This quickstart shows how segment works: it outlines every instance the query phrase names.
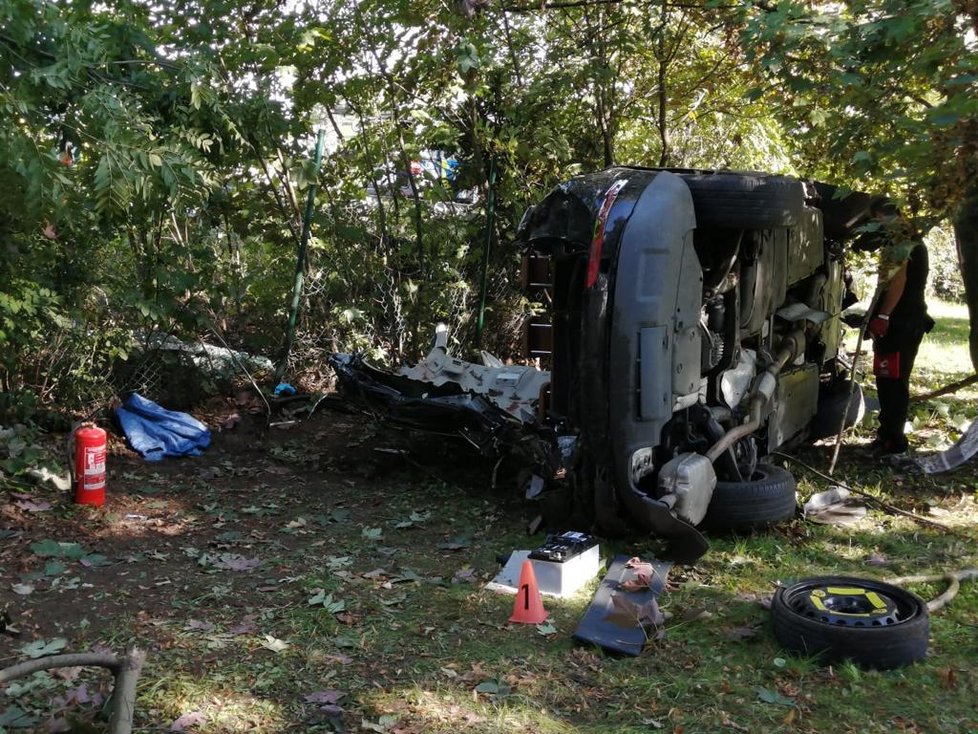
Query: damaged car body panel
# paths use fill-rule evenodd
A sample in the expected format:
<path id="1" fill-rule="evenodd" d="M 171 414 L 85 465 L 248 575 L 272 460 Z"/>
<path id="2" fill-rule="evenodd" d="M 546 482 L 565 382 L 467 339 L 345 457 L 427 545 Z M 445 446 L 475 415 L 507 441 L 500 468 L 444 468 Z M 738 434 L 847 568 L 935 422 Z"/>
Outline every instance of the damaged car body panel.
<path id="1" fill-rule="evenodd" d="M 836 188 L 788 177 L 754 173 L 620 167 L 576 178 L 560 186 L 524 217 L 518 237 L 529 253 L 549 258 L 552 266 L 551 413 L 566 419 L 558 430 L 578 435 L 578 455 L 572 462 L 574 480 L 593 492 L 595 518 L 607 529 L 627 525 L 672 538 L 673 556 L 687 556 L 707 546 L 695 527 L 710 518 L 706 508 L 727 506 L 740 494 L 757 508 L 735 518 L 759 525 L 781 520 L 793 505 L 794 488 L 757 459 L 804 437 L 821 404 L 820 396 L 843 378 L 836 360 L 840 342 L 843 283 L 842 243 L 866 217 L 871 199 L 865 195 L 839 196 Z"/>
<path id="2" fill-rule="evenodd" d="M 521 238 L 531 248 L 550 257 L 554 263 L 553 358 L 550 412 L 566 417 L 569 430 L 580 433 L 574 480 L 592 495 L 597 520 L 604 528 L 621 530 L 623 515 L 631 525 L 663 537 L 684 536 L 693 549 L 683 555 L 700 555 L 706 544 L 692 526 L 675 516 L 670 505 L 637 488 L 654 467 L 652 452 L 677 402 L 696 401 L 700 356 L 697 330 L 702 278 L 693 248 L 695 217 L 691 193 L 677 176 L 667 173 L 613 169 L 590 179 L 576 179 L 548 196 L 524 221 Z M 562 212 L 574 212 L 559 227 Z M 591 217 L 581 215 L 586 207 Z"/>
<path id="3" fill-rule="evenodd" d="M 525 214 L 516 238 L 527 253 L 549 261 L 549 373 L 525 366 L 505 366 L 487 354 L 480 366 L 449 357 L 443 329 L 425 360 L 394 374 L 370 368 L 358 356 L 334 355 L 331 360 L 343 388 L 405 425 L 460 433 L 481 450 L 517 453 L 553 488 L 563 488 L 606 533 L 634 528 L 667 539 L 672 560 L 690 563 L 709 547 L 699 528 L 761 526 L 793 517 L 795 486 L 789 473 L 761 462 L 765 455 L 808 436 L 815 418 L 839 426 L 844 418 L 824 415 L 845 374 L 838 364 L 844 287 L 843 243 L 866 217 L 871 199 L 861 194 L 845 197 L 832 186 L 761 173 L 617 167 L 573 178 L 558 187 Z"/>

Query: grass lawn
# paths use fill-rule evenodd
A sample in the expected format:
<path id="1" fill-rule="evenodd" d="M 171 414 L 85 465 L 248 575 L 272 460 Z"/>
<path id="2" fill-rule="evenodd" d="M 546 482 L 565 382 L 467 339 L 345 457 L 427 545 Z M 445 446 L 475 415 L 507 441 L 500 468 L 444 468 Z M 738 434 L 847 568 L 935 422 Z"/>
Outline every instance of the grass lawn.
<path id="1" fill-rule="evenodd" d="M 324 410 L 291 431 L 250 430 L 246 424 L 215 436 L 213 448 L 200 458 L 145 465 L 114 441 L 110 458 L 109 500 L 104 508 L 77 507 L 54 491 L 9 484 L 0 489 L 0 667 L 43 649 L 77 651 L 138 645 L 149 653 L 138 687 L 135 731 L 241 732 L 549 733 L 876 732 L 978 732 L 978 583 L 965 583 L 951 604 L 932 615 L 929 656 L 919 664 L 886 673 L 863 670 L 847 663 L 831 667 L 785 653 L 774 640 L 766 604 L 777 584 L 816 574 L 852 575 L 877 579 L 976 567 L 976 470 L 972 465 L 935 478 L 902 472 L 869 459 L 859 448 L 872 427 L 859 427 L 844 444 L 835 477 L 923 520 L 870 508 L 866 517 L 845 529 L 796 520 L 766 532 L 711 538 L 712 549 L 692 567 L 675 567 L 660 602 L 669 619 L 638 658 L 614 658 L 571 641 L 597 582 L 570 600 L 544 599 L 552 618 L 543 626 L 508 624 L 514 599 L 483 589 L 498 569 L 497 555 L 541 544 L 544 535 L 527 536 L 524 529 L 537 510 L 506 483 L 491 488 L 493 465 L 444 440 L 414 440 L 337 409 Z M 20 680 L 0 694 L 0 731 L 98 731 L 107 679 L 87 670 L 65 670 Z M 968 374 L 966 315 L 956 307 L 933 306 L 938 326 L 924 344 L 913 386 L 918 393 Z M 975 413 L 973 392 L 918 405 L 913 443 L 923 453 L 934 436 L 947 443 Z M 651 538 L 601 539 L 602 554 L 654 555 L 660 546 Z M 796 449 L 795 457 L 824 473 L 830 461 L 832 444 Z M 801 501 L 830 483 L 793 461 Z M 939 584 L 911 587 L 927 600 L 940 592 Z"/>
<path id="2" fill-rule="evenodd" d="M 958 304 L 935 301 L 928 304 L 928 311 L 936 323 L 935 328 L 925 336 L 918 354 L 919 383 L 925 383 L 930 380 L 951 381 L 956 378 L 965 377 L 973 373 L 968 346 L 969 322 L 967 307 L 963 304 Z"/>

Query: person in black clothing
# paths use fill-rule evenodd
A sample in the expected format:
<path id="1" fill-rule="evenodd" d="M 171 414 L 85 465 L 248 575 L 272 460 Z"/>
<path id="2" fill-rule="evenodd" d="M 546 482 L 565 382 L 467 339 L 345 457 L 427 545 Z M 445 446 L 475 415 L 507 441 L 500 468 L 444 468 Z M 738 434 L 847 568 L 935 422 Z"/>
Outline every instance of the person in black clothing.
<path id="1" fill-rule="evenodd" d="M 877 292 L 867 329 L 868 335 L 873 338 L 874 370 L 880 406 L 878 434 L 871 447 L 877 455 L 901 454 L 908 450 L 908 443 L 904 433 L 910 403 L 909 380 L 919 346 L 925 334 L 933 328 L 934 322 L 927 313 L 925 294 L 929 265 L 927 249 L 912 225 L 889 206 L 873 216 L 880 228 L 862 243 L 862 249 L 880 249 L 880 268 Z"/>

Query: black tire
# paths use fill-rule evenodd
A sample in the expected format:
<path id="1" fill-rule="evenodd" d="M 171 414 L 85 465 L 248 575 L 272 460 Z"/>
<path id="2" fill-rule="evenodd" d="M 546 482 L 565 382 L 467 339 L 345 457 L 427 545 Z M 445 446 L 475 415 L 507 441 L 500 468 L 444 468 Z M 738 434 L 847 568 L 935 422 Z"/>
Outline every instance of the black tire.
<path id="1" fill-rule="evenodd" d="M 769 526 L 793 518 L 796 510 L 796 483 L 792 474 L 785 469 L 768 464 L 758 463 L 750 481 L 740 482 L 718 481 L 705 517 L 701 524 L 704 529 L 717 531 L 728 530 L 747 530 Z"/>
<path id="2" fill-rule="evenodd" d="M 923 659 L 927 652 L 929 632 L 929 616 L 925 603 L 913 593 L 892 585 L 877 581 L 844 577 L 818 577 L 802 580 L 789 586 L 781 587 L 775 593 L 771 608 L 775 638 L 785 649 L 798 654 L 817 657 L 825 663 L 849 660 L 863 667 L 884 670 L 900 667 Z"/>
<path id="3" fill-rule="evenodd" d="M 696 172 L 680 174 L 692 193 L 696 218 L 698 227 L 721 227 L 737 229 L 767 229 L 779 227 L 795 226 L 800 221 L 805 199 L 804 183 L 794 178 L 749 172 L 718 172 L 712 173 Z"/>
<path id="4" fill-rule="evenodd" d="M 860 385 L 849 380 L 839 380 L 829 388 L 820 396 L 816 413 L 809 426 L 809 439 L 816 440 L 837 436 L 845 413 L 845 428 L 851 428 L 864 418 L 866 407 L 862 389 Z"/>
<path id="5" fill-rule="evenodd" d="M 874 198 L 867 194 L 853 191 L 841 191 L 839 187 L 821 182 L 812 182 L 819 197 L 818 208 L 822 209 L 824 238 L 840 243 L 852 236 L 856 229 L 869 218 L 870 207 L 874 202 Z"/>

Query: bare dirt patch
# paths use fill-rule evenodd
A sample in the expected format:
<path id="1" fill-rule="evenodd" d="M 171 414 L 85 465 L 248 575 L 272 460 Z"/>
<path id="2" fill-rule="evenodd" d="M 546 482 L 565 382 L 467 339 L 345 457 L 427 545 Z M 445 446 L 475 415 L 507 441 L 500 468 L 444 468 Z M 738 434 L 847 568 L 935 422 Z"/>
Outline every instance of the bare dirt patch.
<path id="1" fill-rule="evenodd" d="M 106 504 L 100 508 L 73 505 L 69 494 L 27 486 L 0 497 L 0 595 L 5 631 L 0 636 L 0 668 L 24 658 L 24 645 L 57 641 L 67 650 L 116 649 L 134 643 L 150 651 L 147 681 L 159 670 L 154 666 L 188 636 L 214 636 L 212 650 L 179 661 L 183 675 L 209 675 L 225 656 L 224 648 L 248 638 L 268 643 L 259 617 L 283 604 L 304 607 L 311 578 L 323 581 L 386 566 L 374 575 L 382 581 L 395 573 L 397 548 L 384 548 L 381 527 L 395 511 L 403 515 L 404 533 L 411 527 L 412 509 L 400 506 L 406 487 L 444 484 L 476 498 L 485 493 L 493 465 L 454 443 L 428 440 L 420 452 L 412 435 L 381 429 L 361 416 L 327 404 L 310 418 L 283 428 L 268 428 L 263 417 L 241 415 L 230 430 L 214 431 L 212 445 L 203 456 L 148 463 L 129 450 L 119 436 L 110 436 Z M 52 716 L 35 724 L 57 730 L 72 715 L 92 718 L 109 682 L 85 676 L 81 708 L 57 685 L 49 694 Z M 215 427 L 227 422 L 227 412 L 212 406 L 207 415 L 197 415 Z M 334 618 L 349 627 L 363 615 L 351 606 Z M 418 506 L 413 516 L 429 518 L 438 508 Z M 354 547 L 360 539 L 372 546 L 369 560 Z M 78 693 L 77 672 L 72 675 L 67 693 Z M 453 537 L 450 526 L 431 541 Z M 343 557 L 356 558 L 350 569 L 341 568 Z"/>

